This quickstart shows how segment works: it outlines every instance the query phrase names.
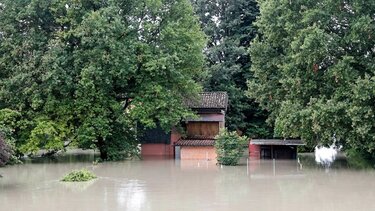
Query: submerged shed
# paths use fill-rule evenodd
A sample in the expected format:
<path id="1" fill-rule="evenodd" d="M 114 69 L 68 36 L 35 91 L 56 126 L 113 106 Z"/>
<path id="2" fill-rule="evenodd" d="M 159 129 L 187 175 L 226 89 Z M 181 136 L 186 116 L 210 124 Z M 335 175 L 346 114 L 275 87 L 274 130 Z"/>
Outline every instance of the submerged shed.
<path id="1" fill-rule="evenodd" d="M 250 141 L 249 150 L 250 156 L 251 158 L 272 159 L 296 159 L 297 157 L 297 147 L 300 146 L 305 145 L 302 140 L 298 139 L 253 139 Z"/>

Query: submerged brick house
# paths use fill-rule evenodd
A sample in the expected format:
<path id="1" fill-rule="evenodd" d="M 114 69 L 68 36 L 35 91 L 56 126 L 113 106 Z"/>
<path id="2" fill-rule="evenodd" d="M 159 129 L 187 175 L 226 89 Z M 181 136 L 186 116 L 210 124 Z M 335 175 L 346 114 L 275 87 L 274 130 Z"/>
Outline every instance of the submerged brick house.
<path id="1" fill-rule="evenodd" d="M 165 133 L 160 127 L 146 131 L 144 135 L 140 139 L 142 144 L 141 147 L 141 153 L 143 156 L 148 155 L 164 155 L 173 156 L 177 159 L 199 159 L 212 160 L 216 159 L 216 153 L 214 147 L 215 142 L 214 138 L 225 125 L 225 114 L 227 109 L 228 97 L 226 92 L 204 92 L 199 95 L 198 101 L 185 103 L 197 114 L 198 118 L 192 119 L 187 119 L 182 122 L 182 126 L 186 133 L 183 137 L 175 128 L 169 133 Z"/>

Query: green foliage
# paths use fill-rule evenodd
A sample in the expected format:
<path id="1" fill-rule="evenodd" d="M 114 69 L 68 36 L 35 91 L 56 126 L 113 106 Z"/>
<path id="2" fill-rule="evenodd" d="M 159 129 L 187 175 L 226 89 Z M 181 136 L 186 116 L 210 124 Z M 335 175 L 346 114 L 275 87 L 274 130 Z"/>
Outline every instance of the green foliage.
<path id="1" fill-rule="evenodd" d="M 197 14 L 199 15 L 202 27 L 209 38 L 205 51 L 207 62 L 207 77 L 205 81 L 204 88 L 208 91 L 227 91 L 229 98 L 229 104 L 226 116 L 226 126 L 231 130 L 239 130 L 252 137 L 267 137 L 272 136 L 272 131 L 271 127 L 267 125 L 265 121 L 268 115 L 266 111 L 260 108 L 258 104 L 252 99 L 246 97 L 245 92 L 247 88 L 246 84 L 246 80 L 252 78 L 252 74 L 248 70 L 251 65 L 250 56 L 246 49 L 250 46 L 250 41 L 254 38 L 257 33 L 254 23 L 259 12 L 257 4 L 255 0 L 237 0 L 233 1 L 223 0 L 192 0 L 194 6 Z"/>
<path id="2" fill-rule="evenodd" d="M 215 147 L 217 154 L 217 160 L 219 164 L 226 165 L 237 165 L 239 161 L 239 160 L 243 155 L 244 151 L 247 147 L 248 141 L 248 137 L 244 136 L 239 136 L 236 131 L 230 132 L 229 133 L 226 129 L 220 131 L 219 135 L 217 135 L 215 143 Z"/>
<path id="3" fill-rule="evenodd" d="M 58 0 L 49 1 L 39 0 L 29 0 L 21 1 L 3 0 L 0 7 L 0 109 L 9 108 L 21 114 L 22 125 L 13 132 L 18 146 L 25 153 L 31 153 L 43 148 L 53 152 L 64 148 L 68 142 L 84 148 L 96 148 L 100 150 L 102 159 L 116 159 L 125 155 L 133 155 L 137 145 L 135 138 L 135 126 L 137 122 L 150 127 L 154 126 L 157 120 L 166 130 L 191 113 L 183 104 L 183 99 L 195 97 L 201 89 L 196 81 L 201 77 L 204 60 L 202 52 L 206 40 L 188 0 L 166 0 L 154 1 L 144 0 L 114 1 Z"/>
<path id="4" fill-rule="evenodd" d="M 10 147 L 9 146 L 5 141 L 1 133 L 0 136 L 0 167 L 3 166 L 8 163 L 11 157 L 12 152 Z"/>
<path id="5" fill-rule="evenodd" d="M 17 144 L 15 135 L 15 131 L 19 129 L 21 125 L 19 121 L 21 115 L 17 112 L 9 109 L 1 109 L 0 112 L 0 136 L 2 143 L 3 148 L 1 150 L 0 148 L 0 153 L 3 153 L 2 158 L 3 156 L 3 160 L 2 163 L 5 164 L 13 164 L 22 162 L 18 159 L 17 152 Z"/>
<path id="6" fill-rule="evenodd" d="M 256 99 L 264 109 L 271 111 L 269 121 L 275 123 L 275 136 L 290 137 L 300 137 L 310 145 L 331 142 L 334 133 L 338 139 L 343 144 L 344 148 L 367 152 L 375 156 L 375 109 L 374 105 L 375 93 L 375 68 L 374 51 L 375 41 L 372 37 L 375 31 L 373 15 L 375 11 L 375 1 L 311 1 L 270 1 L 260 0 L 260 15 L 256 23 L 260 33 L 251 46 L 250 51 L 252 63 L 251 71 L 255 78 L 248 80 L 249 91 L 248 95 Z"/>
<path id="7" fill-rule="evenodd" d="M 64 125 L 59 124 L 49 120 L 39 120 L 35 128 L 31 132 L 28 142 L 24 145 L 20 147 L 21 152 L 27 153 L 25 152 L 35 153 L 39 151 L 40 149 L 44 149 L 48 151 L 58 151 L 64 149 L 64 140 L 66 140 L 66 134 Z"/>
<path id="8" fill-rule="evenodd" d="M 375 168 L 374 162 L 375 164 L 375 159 L 372 154 L 367 153 L 362 150 L 360 151 L 352 149 L 350 149 L 346 151 L 347 160 L 349 167 L 357 169 L 371 169 Z"/>
<path id="9" fill-rule="evenodd" d="M 74 170 L 66 175 L 61 179 L 61 181 L 66 182 L 83 182 L 92 180 L 97 178 L 94 174 L 86 169 L 82 169 L 80 170 Z"/>

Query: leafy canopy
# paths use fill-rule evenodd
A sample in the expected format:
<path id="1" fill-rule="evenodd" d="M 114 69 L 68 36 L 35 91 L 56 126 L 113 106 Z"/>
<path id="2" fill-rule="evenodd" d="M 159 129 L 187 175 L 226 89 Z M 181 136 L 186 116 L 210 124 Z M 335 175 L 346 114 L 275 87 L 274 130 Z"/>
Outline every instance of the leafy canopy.
<path id="1" fill-rule="evenodd" d="M 249 88 L 248 95 L 256 98 L 263 108 L 271 111 L 270 121 L 275 122 L 275 132 L 277 136 L 290 137 L 301 137 L 312 145 L 331 142 L 334 134 L 347 147 L 375 154 L 375 120 L 374 116 L 375 88 L 375 42 L 373 38 L 375 31 L 375 1 L 341 1 L 323 0 L 317 1 L 303 0 L 291 1 L 287 0 L 279 1 L 274 0 L 268 1 L 260 0 L 260 15 L 256 24 L 259 28 L 259 35 L 254 41 L 250 48 L 252 63 L 251 71 L 255 77 L 248 81 Z"/>
<path id="2" fill-rule="evenodd" d="M 182 104 L 183 98 L 193 98 L 201 88 L 196 82 L 200 77 L 204 59 L 202 50 L 206 41 L 188 0 L 125 0 L 90 1 L 86 0 L 27 0 L 23 1 L 3 0 L 0 6 L 0 71 L 0 108 L 8 108 L 19 112 L 27 124 L 15 133 L 23 133 L 22 138 L 16 141 L 23 152 L 34 152 L 43 148 L 53 151 L 60 150 L 71 142 L 83 148 L 99 148 L 103 159 L 117 159 L 123 151 L 132 154 L 137 144 L 135 140 L 135 121 L 152 128 L 158 121 L 166 130 L 191 112 Z"/>

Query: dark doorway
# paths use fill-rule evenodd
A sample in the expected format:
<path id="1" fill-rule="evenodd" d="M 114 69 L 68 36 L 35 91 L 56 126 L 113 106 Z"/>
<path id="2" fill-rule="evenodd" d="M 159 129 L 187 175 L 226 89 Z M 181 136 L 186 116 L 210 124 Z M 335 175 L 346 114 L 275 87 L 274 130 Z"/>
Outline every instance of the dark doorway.
<path id="1" fill-rule="evenodd" d="M 263 159 L 296 159 L 297 154 L 297 150 L 296 146 L 289 146 L 269 145 L 262 145 L 261 148 L 260 157 Z"/>

